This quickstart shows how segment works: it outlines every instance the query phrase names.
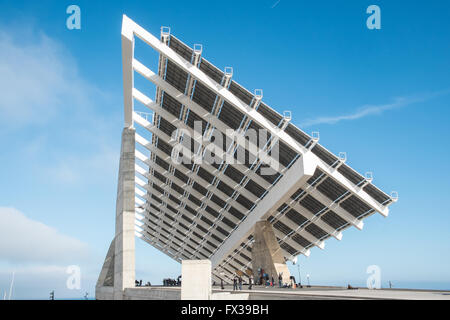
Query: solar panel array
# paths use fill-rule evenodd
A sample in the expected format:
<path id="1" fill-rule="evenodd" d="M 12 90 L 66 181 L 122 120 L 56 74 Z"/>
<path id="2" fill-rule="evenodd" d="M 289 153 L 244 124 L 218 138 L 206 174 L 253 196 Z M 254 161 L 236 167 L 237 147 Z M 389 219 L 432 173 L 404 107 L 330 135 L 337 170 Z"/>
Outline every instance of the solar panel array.
<path id="1" fill-rule="evenodd" d="M 225 129 L 232 129 L 244 133 L 250 129 L 263 129 L 260 124 L 215 93 L 164 55 L 160 53 L 158 75 L 172 90 L 157 87 L 156 100 L 151 106 L 153 113 L 148 119 L 135 112 L 133 121 L 151 132 L 151 141 L 137 134 L 136 141 L 140 146 L 148 150 L 148 156 L 136 150 L 137 163 L 136 188 L 137 202 L 144 216 L 141 238 L 177 261 L 185 259 L 210 259 L 238 227 L 252 212 L 302 155 L 282 140 L 269 134 L 269 140 L 279 148 L 279 169 L 272 175 L 264 175 L 260 172 L 263 165 L 257 154 L 253 154 L 242 146 L 232 144 L 223 146 L 224 154 L 216 156 L 221 160 L 217 163 L 177 163 L 172 160 L 172 151 L 175 145 L 173 134 L 181 128 L 192 132 L 195 121 L 201 121 L 202 134 L 208 138 L 216 130 L 224 133 Z M 376 209 L 319 167 L 306 184 L 294 192 L 286 202 L 274 212 L 269 212 L 267 220 L 272 223 L 278 241 L 286 259 L 291 259 L 300 254 L 309 254 L 308 250 L 316 246 L 323 248 L 323 241 L 331 237 L 339 238 L 341 231 L 352 226 L 357 226 L 360 221 L 375 213 Z M 335 155 L 319 144 L 316 138 L 307 134 L 291 123 L 289 118 L 272 109 L 255 95 L 231 79 L 231 73 L 222 71 L 201 56 L 201 52 L 188 46 L 171 34 L 162 34 L 160 40 L 186 61 L 195 66 L 217 84 L 225 88 L 246 105 L 251 106 L 274 126 L 285 132 L 301 146 L 312 152 L 328 167 L 339 172 L 346 180 L 366 193 L 382 207 L 390 205 L 395 199 L 374 186 L 369 178 L 361 175 L 347 165 L 344 158 Z M 251 250 L 253 239 L 251 235 L 241 240 L 241 244 L 228 255 L 223 257 L 213 273 L 224 280 L 230 280 L 236 271 L 251 268 Z M 183 143 L 189 145 L 194 154 L 202 155 L 205 149 L 203 142 L 194 141 L 183 135 Z M 223 161 L 226 153 L 236 157 L 239 151 L 245 152 L 247 161 L 242 164 L 229 164 Z M 197 107 L 189 108 L 179 96 L 187 97 Z M 268 146 L 260 144 L 259 150 Z"/>

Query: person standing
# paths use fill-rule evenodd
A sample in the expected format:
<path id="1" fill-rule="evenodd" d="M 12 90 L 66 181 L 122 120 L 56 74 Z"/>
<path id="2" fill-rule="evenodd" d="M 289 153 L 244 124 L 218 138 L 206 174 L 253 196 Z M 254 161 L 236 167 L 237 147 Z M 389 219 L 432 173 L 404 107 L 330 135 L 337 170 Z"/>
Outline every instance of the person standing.
<path id="1" fill-rule="evenodd" d="M 278 277 L 279 282 L 279 286 L 281 289 L 282 285 L 282 273 L 280 273 Z"/>
<path id="2" fill-rule="evenodd" d="M 235 276 L 233 279 L 233 291 L 237 290 L 237 280 Z"/>
<path id="3" fill-rule="evenodd" d="M 248 290 L 251 290 L 252 288 L 253 278 L 251 274 L 249 277 L 249 285 Z"/>
<path id="4" fill-rule="evenodd" d="M 239 290 L 242 290 L 242 281 L 243 283 L 242 278 L 240 275 L 238 280 L 239 282 Z"/>

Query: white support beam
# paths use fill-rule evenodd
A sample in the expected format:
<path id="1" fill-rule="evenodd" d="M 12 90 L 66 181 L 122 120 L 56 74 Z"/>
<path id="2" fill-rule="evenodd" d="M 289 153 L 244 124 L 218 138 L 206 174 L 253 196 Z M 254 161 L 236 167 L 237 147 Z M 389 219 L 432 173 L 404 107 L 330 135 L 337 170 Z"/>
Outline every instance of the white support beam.
<path id="1" fill-rule="evenodd" d="M 133 103 L 132 90 L 134 86 L 134 72 L 132 64 L 134 57 L 134 51 L 135 41 L 133 31 L 133 25 L 127 22 L 124 15 L 122 27 L 121 37 L 122 47 L 122 57 L 123 79 L 124 112 L 124 126 L 128 128 L 133 126 L 133 121 L 132 117 L 134 106 L 133 108 Z"/>
<path id="2" fill-rule="evenodd" d="M 346 221 L 356 227 L 357 229 L 362 230 L 364 226 L 364 222 L 363 221 L 356 218 L 339 206 L 339 204 L 334 203 L 328 198 L 319 191 L 315 189 L 314 189 L 310 191 L 311 195 L 323 204 L 329 208 Z"/>
<path id="3" fill-rule="evenodd" d="M 236 209 L 241 212 L 246 212 L 247 209 L 245 208 L 240 204 L 234 200 L 233 200 L 229 203 Z M 183 173 L 187 175 L 189 174 L 189 170 L 183 166 L 180 165 L 175 167 Z M 152 148 L 151 151 L 161 157 L 163 156 L 162 151 L 156 148 Z M 196 182 L 201 184 L 204 183 L 197 175 L 191 175 L 191 179 L 192 177 Z M 228 199 L 226 195 L 220 191 L 218 189 L 215 193 L 219 196 L 223 198 L 221 199 Z M 140 141 L 140 137 L 136 137 L 136 141 Z M 236 219 L 233 215 L 234 220 L 231 221 L 236 221 Z M 137 133 L 136 136 L 138 136 Z"/>
<path id="4" fill-rule="evenodd" d="M 155 248 L 161 252 L 167 255 L 173 259 L 178 262 L 180 262 L 180 259 L 177 259 L 174 255 L 169 253 L 167 249 L 163 248 L 162 246 L 158 246 L 157 244 L 158 243 L 151 240 L 144 236 L 141 239 L 149 244 L 153 247 Z"/>
<path id="5" fill-rule="evenodd" d="M 187 201 L 192 208 L 198 212 L 201 210 L 202 214 L 202 215 L 197 214 L 197 216 L 193 217 L 193 223 L 190 224 L 192 225 L 198 224 L 197 223 L 201 220 L 201 216 L 203 216 L 214 222 L 215 217 L 208 212 L 204 210 L 188 199 Z M 215 225 L 219 226 L 220 227 L 226 231 L 230 233 L 232 230 L 232 228 L 225 224 L 221 221 L 216 221 Z M 158 191 L 151 187 L 153 193 L 158 193 L 159 196 L 169 201 L 173 201 L 167 197 L 163 194 L 159 193 Z M 180 198 L 183 196 L 177 196 L 170 188 L 170 191 L 167 191 L 169 195 L 171 195 L 176 198 Z M 166 185 L 163 183 L 158 184 L 160 185 L 156 184 L 161 188 L 164 188 L 162 187 Z M 180 205 L 178 205 L 174 202 L 170 202 L 176 205 L 176 209 L 180 208 Z"/>
<path id="6" fill-rule="evenodd" d="M 176 252 L 174 256 L 179 256 L 178 252 L 179 253 L 182 253 L 183 251 L 187 254 L 185 255 L 189 255 L 192 254 L 188 251 L 188 249 L 184 247 L 186 243 L 186 242 L 189 243 L 192 247 L 196 247 L 198 245 L 192 241 L 194 240 L 189 238 L 184 240 L 185 242 L 185 243 L 181 243 L 176 239 L 175 238 L 171 239 L 169 238 L 170 234 L 169 234 L 163 230 L 160 230 L 159 233 L 164 235 L 167 239 L 168 238 L 171 243 L 175 243 L 176 246 L 180 247 L 181 250 Z M 149 230 L 147 225 L 144 225 L 144 230 L 148 231 L 151 235 L 151 230 Z M 207 256 L 211 255 L 206 251 L 202 251 L 201 253 Z M 166 248 L 171 245 L 166 245 L 162 244 L 161 243 L 162 247 Z M 158 236 L 155 236 L 155 242 L 158 242 Z M 211 249 L 207 248 L 211 251 L 215 249 Z M 157 227 L 154 223 L 153 226 Z"/>
<path id="7" fill-rule="evenodd" d="M 175 168 L 196 182 L 200 184 L 200 185 L 205 183 L 201 179 L 201 178 L 196 175 L 192 175 L 188 169 L 181 165 L 174 165 Z M 154 165 L 156 164 L 136 149 L 136 157 L 143 162 L 148 165 Z M 239 203 L 234 200 L 231 201 L 231 205 L 241 212 L 246 212 L 247 209 L 245 208 Z M 152 148 L 148 150 L 150 150 L 164 160 L 164 156 L 167 157 L 163 152 L 156 148 Z M 215 194 L 223 199 L 227 199 L 229 198 L 226 194 L 219 190 L 216 190 Z M 239 221 L 233 216 L 230 220 L 236 223 Z M 171 173 L 170 175 L 172 178 L 173 176 Z M 160 168 L 157 164 L 156 166 Z M 176 181 L 181 181 L 180 179 Z M 181 187 L 185 184 L 183 183 Z M 197 192 L 194 189 L 193 191 Z M 193 193 L 196 194 L 198 193 Z"/>
<path id="8" fill-rule="evenodd" d="M 135 121 L 152 133 L 152 144 L 136 134 L 136 142 L 140 144 L 152 152 L 151 158 L 135 156 L 149 166 L 149 170 L 136 166 L 136 172 L 150 181 L 144 182 L 136 176 L 136 184 L 144 189 L 136 188 L 136 204 L 146 204 L 140 198 L 146 199 L 148 204 L 152 203 L 150 193 L 167 201 L 156 206 L 163 214 L 167 203 L 180 210 L 175 219 L 179 219 L 182 213 L 194 221 L 189 226 L 187 238 L 182 240 L 192 243 L 190 237 L 194 238 L 192 232 L 203 215 L 230 233 L 211 257 L 213 268 L 228 261 L 228 254 L 243 263 L 239 253 L 242 249 L 240 244 L 246 240 L 254 224 L 261 219 L 266 219 L 271 214 L 309 241 L 323 249 L 324 243 L 307 231 L 305 227 L 313 223 L 338 240 L 342 239 L 342 233 L 336 230 L 320 218 L 325 212 L 332 210 L 349 224 L 361 230 L 363 226 L 362 218 L 358 219 L 313 186 L 308 186 L 307 182 L 317 167 L 349 191 L 344 199 L 353 195 L 371 208 L 386 217 L 389 213 L 389 203 L 380 204 L 363 189 L 370 182 L 367 178 L 364 184 L 355 184 L 345 177 L 336 169 L 346 161 L 341 158 L 330 166 L 310 151 L 318 142 L 318 136 L 313 136 L 310 144 L 306 147 L 299 143 L 285 132 L 291 116 L 285 116 L 278 126 L 274 125 L 255 109 L 259 101 L 254 98 L 249 106 L 227 89 L 232 76 L 225 76 L 220 85 L 199 69 L 201 52 L 194 52 L 192 61 L 187 61 L 168 46 L 168 36 L 158 39 L 128 18 L 123 16 L 122 37 L 125 127 L 132 127 Z M 187 107 L 208 122 L 206 133 L 211 133 L 213 127 L 223 133 L 230 127 L 217 118 L 217 113 L 224 100 L 246 116 L 237 133 L 244 134 L 251 120 L 271 134 L 273 140 L 265 147 L 269 147 L 280 140 L 301 156 L 289 170 L 277 162 L 279 172 L 284 175 L 274 187 L 254 171 L 255 167 L 249 169 L 243 165 L 232 165 L 246 177 L 241 183 L 237 183 L 225 175 L 222 170 L 204 163 L 200 166 L 214 176 L 215 180 L 206 187 L 208 194 L 204 196 L 192 188 L 194 181 L 204 186 L 204 180 L 197 175 L 195 170 L 173 163 L 168 156 L 154 145 L 159 138 L 173 147 L 176 141 L 154 125 L 132 111 L 135 98 L 176 127 L 193 133 L 192 129 L 159 105 L 162 91 L 166 92 L 183 105 L 184 119 Z M 160 54 L 160 64 L 157 75 L 134 58 L 134 39 L 136 35 Z M 180 92 L 164 80 L 165 62 L 169 60 L 188 74 L 187 91 Z M 217 97 L 211 113 L 206 111 L 191 99 L 195 81 L 201 83 Z M 300 187 L 327 207 L 317 213 L 313 213 L 288 197 Z M 156 103 L 134 88 L 134 71 L 138 72 L 157 86 Z M 309 220 L 301 228 L 285 216 L 285 212 L 277 214 L 277 210 L 284 202 L 288 204 Z M 268 191 L 262 200 L 244 188 L 250 178 Z M 220 193 L 217 188 L 218 178 L 236 191 L 232 197 Z M 248 210 L 238 203 L 235 196 L 240 193 L 256 205 L 252 210 Z M 241 222 L 227 212 L 230 204 L 246 216 Z M 290 236 L 294 233 L 281 237 L 282 233 L 277 230 L 280 239 L 296 249 L 300 247 Z M 199 240 L 200 245 L 193 246 L 196 252 L 205 248 L 210 249 L 206 243 L 206 238 L 212 239 L 209 233 Z M 151 174 L 156 171 L 171 179 L 165 183 L 156 182 Z M 169 164 L 169 171 L 158 166 L 155 161 L 156 154 Z M 237 228 L 230 231 L 228 226 L 219 221 L 222 216 L 237 224 Z M 226 202 L 226 206 L 222 208 L 210 200 L 213 193 Z M 174 167 L 190 178 L 187 184 L 175 176 Z M 185 190 L 184 194 L 179 196 L 171 187 L 172 181 Z M 187 200 L 190 193 L 203 203 L 200 207 Z M 220 213 L 217 218 L 204 210 L 207 205 Z M 178 261 L 178 257 L 167 250 L 168 243 L 165 247 L 156 247 Z M 186 202 L 198 212 L 195 216 L 184 208 Z M 258 150 L 255 163 L 260 163 L 262 148 L 254 148 Z M 209 142 L 202 139 L 199 150 L 204 150 L 204 146 Z M 181 201 L 179 206 L 168 197 L 172 196 Z M 163 194 L 152 187 L 151 183 L 163 189 Z M 160 235 L 163 222 L 162 218 L 158 222 Z M 243 144 L 243 148 L 250 152 L 249 144 Z M 285 257 L 292 255 L 282 248 Z M 229 269 L 236 268 L 236 263 L 232 262 Z M 310 250 L 303 250 L 305 255 L 309 255 Z M 227 154 L 223 151 L 221 157 L 226 158 Z M 168 237 L 171 244 L 173 239 L 169 233 Z M 204 228 L 209 231 L 214 225 Z M 155 247 L 159 244 L 154 242 Z"/>
<path id="9" fill-rule="evenodd" d="M 256 222 L 265 218 L 272 212 L 277 210 L 289 197 L 289 195 L 295 192 L 300 186 L 304 185 L 307 181 L 314 173 L 316 168 L 316 164 L 312 158 L 310 153 L 307 153 L 299 159 L 293 165 L 281 179 L 271 190 L 258 204 L 256 207 L 222 245 L 211 258 L 213 266 L 214 267 L 220 264 L 221 260 L 231 252 L 243 241 L 241 239 L 248 237 L 252 231 L 253 227 Z"/>
<path id="10" fill-rule="evenodd" d="M 235 224 L 239 223 L 239 220 L 230 214 L 222 208 L 208 198 L 207 198 L 202 194 L 192 188 L 189 192 L 191 194 L 201 201 L 205 203 L 212 208 L 224 216 Z M 187 187 L 187 184 L 174 175 L 166 172 L 165 177 L 168 178 L 179 186 L 184 189 Z M 148 179 L 155 178 L 149 174 L 150 173 L 138 165 L 136 165 L 136 171 L 140 174 L 146 177 Z M 150 164 L 150 167 L 153 168 L 160 173 L 166 171 L 157 164 L 153 162 L 148 159 L 145 164 Z M 181 198 L 177 196 L 178 199 L 181 200 Z M 184 195 L 181 196 L 185 199 Z"/>
<path id="11" fill-rule="evenodd" d="M 161 243 L 162 247 L 166 247 L 171 244 L 174 243 L 178 246 L 179 246 L 181 250 L 177 251 L 175 254 L 175 257 L 184 251 L 186 255 L 190 255 L 190 251 L 187 251 L 186 244 L 187 243 L 189 243 L 192 247 L 196 247 L 197 245 L 193 240 L 199 241 L 201 240 L 196 237 L 192 237 L 187 239 L 184 239 L 182 243 L 175 238 L 169 238 L 170 234 L 163 230 L 161 226 L 150 220 L 146 220 L 147 224 L 145 224 L 144 228 L 148 233 L 152 235 L 153 241 L 158 242 L 160 238 L 160 234 L 162 234 L 167 238 L 169 239 L 169 244 L 165 245 Z M 155 234 L 148 228 L 151 227 L 154 229 L 157 229 L 158 234 Z M 201 253 L 205 254 L 204 255 L 208 256 L 210 255 L 207 251 Z"/>
<path id="12" fill-rule="evenodd" d="M 136 141 L 143 146 L 167 162 L 170 161 L 171 158 L 165 154 L 160 150 L 152 145 L 146 144 L 146 140 L 137 134 Z M 196 182 L 202 185 L 205 183 L 199 176 L 190 174 L 190 171 L 184 166 L 173 163 L 173 166 L 178 170 L 184 174 L 188 176 Z M 236 209 L 244 214 L 248 210 L 239 203 L 234 200 L 230 200 L 230 204 Z M 136 155 L 140 157 L 138 158 L 146 164 L 148 158 L 140 152 L 136 150 Z M 215 190 L 215 194 L 224 199 L 228 200 L 229 196 L 219 190 Z M 229 185 L 229 180 L 223 178 L 223 182 Z"/>
<path id="13" fill-rule="evenodd" d="M 199 81 L 215 94 L 219 96 L 232 105 L 244 114 L 275 136 L 279 138 L 295 151 L 301 154 L 307 153 L 309 150 L 300 144 L 285 132 L 271 123 L 270 121 L 232 94 L 228 89 L 223 87 L 210 78 L 198 68 L 178 55 L 177 53 L 158 39 L 126 16 L 124 16 L 123 23 L 128 25 L 133 30 L 135 35 L 152 47 L 154 49 L 165 56 L 183 70 Z M 338 180 L 347 185 L 346 187 L 354 193 L 364 202 L 375 209 L 378 212 L 384 216 L 388 216 L 388 208 L 378 203 L 363 190 L 358 190 L 357 186 L 352 183 L 336 170 L 314 155 L 319 163 L 319 167 L 331 174 Z"/>
<path id="14" fill-rule="evenodd" d="M 144 183 L 141 187 L 145 188 L 147 191 L 160 197 L 164 202 L 169 204 L 175 208 L 175 209 L 180 210 L 187 216 L 193 219 L 193 223 L 202 225 L 204 228 L 209 229 L 211 226 L 208 225 L 200 219 L 198 219 L 191 214 L 191 213 L 184 209 L 184 210 L 177 204 L 163 194 L 154 189 L 151 185 Z M 229 227 L 220 221 L 216 223 L 216 224 L 228 232 L 232 231 Z M 215 217 L 210 214 L 206 212 L 205 212 L 204 216 L 210 220 L 212 221 Z M 199 208 L 198 206 L 191 202 L 189 202 L 190 206 L 193 207 L 194 210 Z M 175 195 L 171 193 L 170 194 L 175 197 Z"/>
<path id="15" fill-rule="evenodd" d="M 306 249 L 296 242 L 291 238 L 286 235 L 277 229 L 275 228 L 273 228 L 273 230 L 276 236 L 279 240 L 278 242 L 281 244 L 282 242 L 286 243 L 295 249 L 303 254 L 306 253 L 307 249 Z"/>
<path id="16" fill-rule="evenodd" d="M 173 147 L 175 143 L 168 135 L 155 126 L 151 124 L 143 118 L 138 115 L 139 114 L 134 113 L 136 122 L 143 123 L 147 123 L 146 129 Z M 141 136 L 136 133 L 136 142 L 142 145 L 150 150 L 151 143 Z M 210 174 L 214 175 L 217 171 L 214 167 L 206 162 L 202 162 L 202 168 L 206 170 Z M 258 197 L 246 190 L 241 194 L 251 201 L 256 202 L 258 201 Z M 170 163 L 174 166 L 177 164 L 169 157 L 166 159 L 170 159 Z M 234 182 L 234 189 L 240 187 L 238 183 Z M 190 160 L 193 162 L 195 158 L 192 156 Z M 240 172 L 245 175 L 245 172 Z M 232 179 L 227 179 L 228 182 Z M 189 176 L 193 176 L 190 173 Z"/>
<path id="17" fill-rule="evenodd" d="M 146 183 L 141 183 L 138 178 L 136 178 L 137 182 L 142 187 L 147 190 L 149 194 L 153 194 L 161 198 L 164 197 L 164 200 L 161 200 L 163 204 L 168 204 L 170 205 L 180 212 L 180 216 L 182 214 L 186 216 L 190 219 L 193 219 L 194 217 L 191 213 L 186 210 L 182 208 L 178 208 L 180 207 L 170 199 L 169 198 L 165 198 L 163 194 L 160 193 L 156 190 Z M 200 220 L 200 221 L 196 222 L 207 230 L 210 226 L 208 225 L 204 222 Z M 146 198 L 147 203 L 152 203 L 153 199 L 152 200 L 150 197 Z M 153 203 L 154 205 L 160 209 L 161 209 L 158 205 L 158 204 Z M 141 200 L 143 205 L 145 202 Z M 187 220 L 184 224 L 188 224 Z M 180 221 L 179 219 L 176 221 Z"/>
<path id="18" fill-rule="evenodd" d="M 342 240 L 343 234 L 342 236 L 342 232 L 337 231 L 320 218 L 320 216 L 316 216 L 299 204 L 295 202 L 295 204 L 290 206 L 298 212 L 303 216 L 323 230 L 338 240 Z M 288 220 L 290 219 L 286 217 L 287 221 Z"/>
<path id="19" fill-rule="evenodd" d="M 160 114 L 173 125 L 188 132 L 193 140 L 198 135 L 195 131 L 166 110 L 159 106 L 151 99 L 137 89 L 133 89 L 133 97 L 151 110 Z M 205 117 L 205 111 L 187 96 L 183 95 L 183 99 L 178 98 L 182 94 L 178 92 L 178 96 L 173 97 L 179 102 L 185 104 L 192 110 L 198 114 L 207 121 L 211 123 L 227 138 L 226 131 L 232 129 L 227 126 L 216 117 L 212 117 L 210 113 L 206 113 Z M 233 166 L 242 173 L 247 173 L 256 182 L 265 188 L 269 188 L 272 185 L 249 169 L 244 165 L 236 163 L 237 164 Z M 251 153 L 252 150 L 258 150 L 258 147 L 251 141 L 245 139 L 243 135 L 235 132 L 236 137 L 235 142 L 241 147 L 250 152 L 255 158 L 260 155 Z M 176 89 L 169 85 L 161 78 L 149 70 L 145 73 L 147 77 L 152 78 L 147 75 L 151 72 L 155 77 L 159 77 L 161 83 L 158 82 L 160 87 L 170 94 L 170 88 Z M 223 161 L 227 161 L 226 153 L 222 150 L 215 150 L 216 157 Z M 272 158 L 273 166 L 278 168 L 281 173 L 286 168 L 276 160 Z M 202 139 L 198 139 L 201 146 L 205 147 L 210 143 Z M 135 121 L 137 122 L 141 121 L 139 114 Z M 145 124 L 138 123 L 140 124 L 145 127 Z"/>
<path id="20" fill-rule="evenodd" d="M 175 218 L 170 212 L 164 208 L 158 208 L 159 211 L 168 215 L 177 220 L 173 221 L 170 220 L 165 217 L 164 216 L 161 220 L 166 222 L 172 226 L 172 229 L 168 231 L 173 231 L 169 238 L 170 239 L 174 238 L 176 229 L 180 222 L 181 214 Z M 218 241 L 211 237 L 207 237 L 199 238 L 192 234 L 192 238 L 196 238 L 194 239 L 199 242 L 206 240 L 207 240 L 215 245 L 216 247 L 220 245 Z M 152 204 L 156 206 L 156 204 L 153 199 L 148 199 L 147 202 L 148 204 Z M 213 251 L 216 249 L 214 248 L 213 248 L 206 243 L 207 248 Z M 200 225 L 206 229 L 205 224 L 199 223 L 197 224 Z M 145 211 L 149 212 L 150 208 Z M 199 231 L 199 233 L 203 233 L 200 230 Z M 179 235 L 179 237 L 185 237 L 180 235 Z M 149 215 L 146 212 L 147 216 Z"/>
<path id="21" fill-rule="evenodd" d="M 325 247 L 325 242 L 317 238 L 304 229 L 304 227 L 301 228 L 300 226 L 296 224 L 285 216 L 283 216 L 279 221 L 286 225 L 294 231 L 295 232 L 291 234 L 286 237 L 291 238 L 294 234 L 298 234 L 316 246 L 323 250 Z M 284 242 L 284 238 L 282 238 L 283 240 Z"/>

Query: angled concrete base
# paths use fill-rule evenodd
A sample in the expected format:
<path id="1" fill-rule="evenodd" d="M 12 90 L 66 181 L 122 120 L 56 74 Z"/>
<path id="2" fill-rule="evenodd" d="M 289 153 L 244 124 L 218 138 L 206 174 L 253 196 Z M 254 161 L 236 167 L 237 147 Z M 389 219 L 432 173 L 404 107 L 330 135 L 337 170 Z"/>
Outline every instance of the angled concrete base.
<path id="1" fill-rule="evenodd" d="M 114 297 L 114 267 L 115 245 L 114 239 L 111 243 L 108 251 L 101 271 L 96 285 L 96 291 L 95 296 L 97 300 L 112 300 Z"/>
<path id="2" fill-rule="evenodd" d="M 266 221 L 260 221 L 255 224 L 254 231 L 254 237 L 255 241 L 252 248 L 252 269 L 255 282 L 259 281 L 259 277 L 258 270 L 262 268 L 269 276 L 274 278 L 276 285 L 278 285 L 278 277 L 281 272 L 283 279 L 283 283 L 290 283 L 290 273 L 285 261 L 282 251 L 278 243 L 270 222 Z"/>
<path id="3" fill-rule="evenodd" d="M 124 295 L 125 289 L 135 287 L 135 128 L 124 128 L 122 134 L 122 140 L 120 158 L 116 204 L 116 225 L 115 236 L 111 243 L 96 285 L 96 299 L 115 299 L 120 300 L 124 299 Z"/>

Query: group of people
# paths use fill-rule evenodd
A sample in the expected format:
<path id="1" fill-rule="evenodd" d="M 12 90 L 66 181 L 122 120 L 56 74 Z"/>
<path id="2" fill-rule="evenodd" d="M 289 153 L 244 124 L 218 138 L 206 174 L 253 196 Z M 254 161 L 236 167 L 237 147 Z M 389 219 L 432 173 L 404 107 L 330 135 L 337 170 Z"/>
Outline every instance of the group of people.
<path id="1" fill-rule="evenodd" d="M 272 287 L 276 286 L 276 283 L 273 274 L 269 277 L 269 275 L 263 271 L 265 270 L 259 267 L 258 272 L 259 276 L 258 283 L 259 285 L 263 285 L 268 287 Z M 279 273 L 277 278 L 278 282 L 278 287 L 282 288 L 283 287 L 291 287 L 292 283 L 290 284 L 284 284 L 283 281 L 283 273 Z M 291 276 L 291 283 L 293 278 L 294 278 L 293 283 L 295 283 L 295 278 Z"/>
<path id="2" fill-rule="evenodd" d="M 135 286 L 138 287 L 142 287 L 143 281 L 141 280 L 135 280 Z M 152 285 L 150 284 L 152 283 L 148 282 L 143 286 L 148 287 Z"/>
<path id="3" fill-rule="evenodd" d="M 300 286 L 296 284 L 294 275 L 290 277 L 290 283 L 283 283 L 283 276 L 281 272 L 277 278 L 278 282 L 276 283 L 273 275 L 269 276 L 263 269 L 258 269 L 259 277 L 258 281 L 255 283 L 258 285 L 262 285 L 268 287 L 274 287 L 278 285 L 279 288 L 295 288 Z M 242 289 L 244 282 L 243 278 L 240 276 L 235 276 L 233 279 L 233 291 L 243 290 Z M 254 283 L 253 276 L 250 275 L 248 278 L 248 289 L 251 290 Z M 221 280 L 221 288 L 224 289 L 223 280 Z"/>
<path id="4" fill-rule="evenodd" d="M 181 286 L 181 274 L 176 280 L 174 279 L 169 278 L 163 279 L 163 285 L 166 286 Z M 144 285 L 143 284 L 143 280 L 135 280 L 135 286 L 138 287 L 150 287 L 152 283 L 148 282 Z"/>
<path id="5" fill-rule="evenodd" d="M 239 276 L 233 278 L 233 291 L 242 290 L 242 286 L 244 281 L 243 280 L 241 276 Z M 251 290 L 253 285 L 253 277 L 251 276 L 249 276 L 248 287 L 249 290 Z M 222 284 L 222 290 L 223 288 L 223 282 Z"/>
<path id="6" fill-rule="evenodd" d="M 181 286 L 181 274 L 176 280 L 171 278 L 163 279 L 163 285 L 166 286 Z"/>

